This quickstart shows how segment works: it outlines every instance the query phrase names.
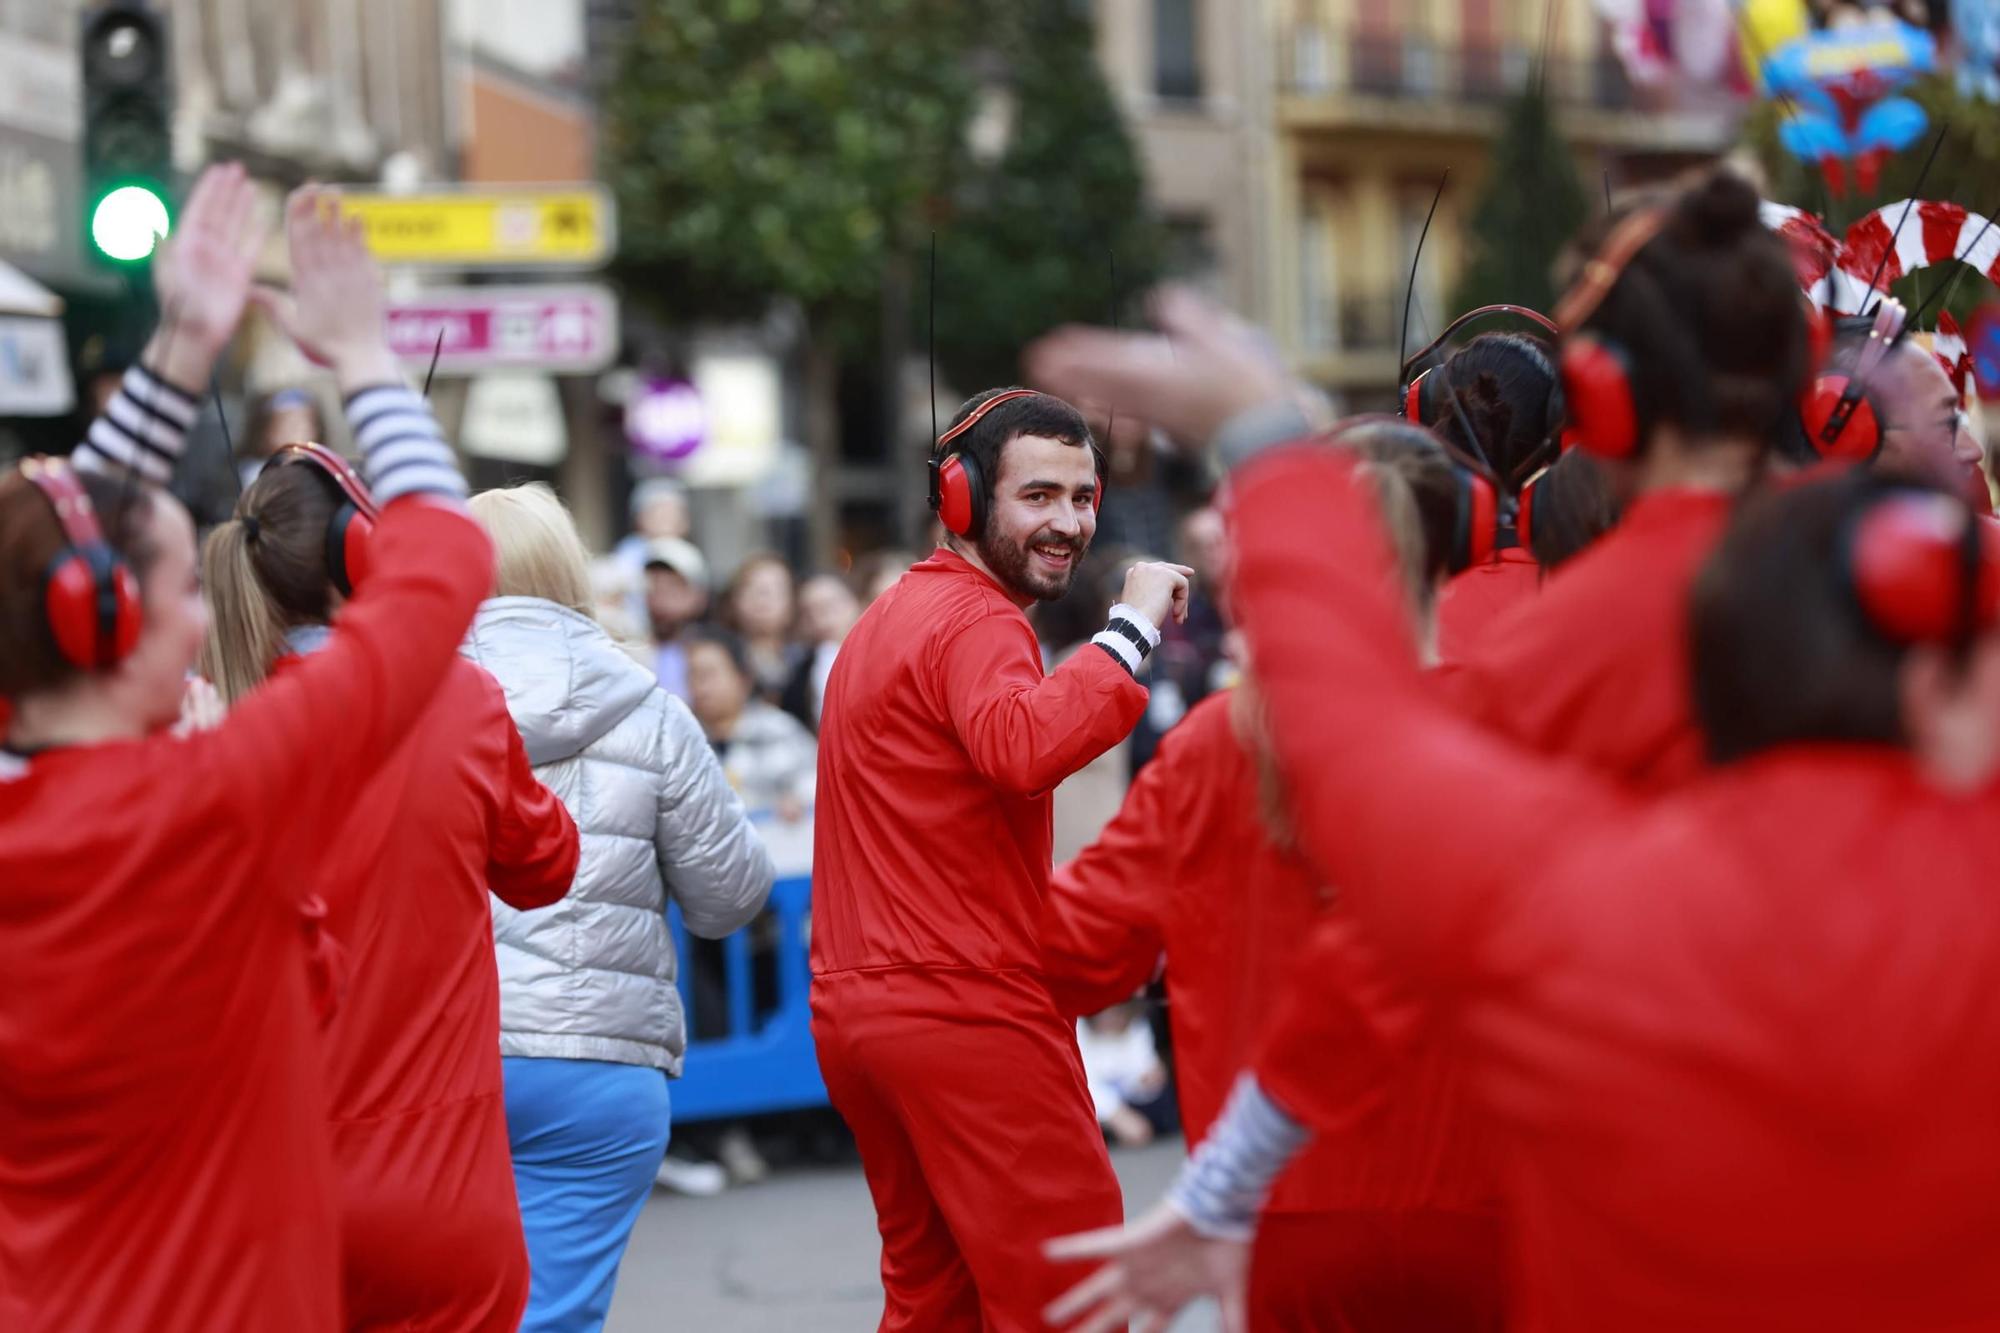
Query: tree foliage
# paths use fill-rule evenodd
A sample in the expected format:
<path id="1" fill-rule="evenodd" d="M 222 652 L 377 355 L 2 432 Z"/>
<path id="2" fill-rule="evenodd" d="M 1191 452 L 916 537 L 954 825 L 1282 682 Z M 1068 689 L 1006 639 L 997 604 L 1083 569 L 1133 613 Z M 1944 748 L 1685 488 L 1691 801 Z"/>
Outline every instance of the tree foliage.
<path id="1" fill-rule="evenodd" d="M 948 381 L 970 392 L 1018 378 L 1018 351 L 1026 342 L 1061 321 L 1103 322 L 1159 277 L 1165 248 L 1163 229 L 1148 210 L 1142 166 L 1094 57 L 1092 23 L 1071 0 L 1014 0 L 993 32 L 1017 105 L 1014 134 L 1003 158 L 984 172 L 968 168 L 959 197 L 938 226 L 938 357 Z"/>
<path id="2" fill-rule="evenodd" d="M 604 107 L 605 170 L 621 207 L 620 274 L 632 299 L 673 320 L 753 318 L 778 297 L 798 301 L 814 330 L 853 351 L 875 352 L 886 271 L 899 262 L 918 310 L 909 328 L 922 337 L 927 234 L 938 232 L 940 361 L 948 379 L 968 386 L 1011 378 L 1021 344 L 1061 319 L 1103 319 L 1113 303 L 1109 256 L 1116 254 L 1119 294 L 1129 294 L 1158 273 L 1160 230 L 1146 214 L 1141 168 L 1092 55 L 1092 24 L 1074 0 L 1017 0 L 1006 6 L 970 6 L 959 0 L 641 0 Z M 1017 106 L 1013 138 L 1002 160 L 990 167 L 972 161 L 965 132 L 978 103 L 981 69 L 999 69 Z"/>
<path id="3" fill-rule="evenodd" d="M 1455 311 L 1504 301 L 1547 311 L 1556 297 L 1551 273 L 1560 250 L 1587 218 L 1591 205 L 1570 153 L 1553 120 L 1545 92 L 1533 80 L 1507 107 L 1501 131 L 1493 146 L 1486 186 L 1465 227 L 1471 254 L 1453 301 Z"/>
<path id="4" fill-rule="evenodd" d="M 755 316 L 776 296 L 796 299 L 816 325 L 852 335 L 879 305 L 881 274 L 893 247 L 908 244 L 925 201 L 953 169 L 973 86 L 960 55 L 965 22 L 953 0 L 641 0 L 604 106 L 605 166 L 621 211 L 620 271 L 632 296 L 672 319 Z"/>

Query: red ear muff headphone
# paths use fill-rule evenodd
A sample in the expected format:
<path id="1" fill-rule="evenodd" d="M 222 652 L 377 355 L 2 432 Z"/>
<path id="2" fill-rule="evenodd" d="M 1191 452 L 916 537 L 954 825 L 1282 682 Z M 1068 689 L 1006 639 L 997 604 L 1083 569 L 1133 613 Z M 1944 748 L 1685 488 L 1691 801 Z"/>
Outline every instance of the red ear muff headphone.
<path id="1" fill-rule="evenodd" d="M 991 486 L 973 457 L 957 452 L 947 452 L 947 445 L 970 430 L 993 409 L 1009 401 L 1042 395 L 1037 390 L 1021 388 L 1003 391 L 983 402 L 964 419 L 939 436 L 929 458 L 930 491 L 929 504 L 949 533 L 962 537 L 972 537 L 985 529 Z M 1092 445 L 1099 490 L 1093 505 L 1101 505 L 1106 477 L 1102 457 Z"/>
<path id="2" fill-rule="evenodd" d="M 1884 427 L 1865 390 L 1909 325 L 1907 312 L 1899 301 L 1885 297 L 1877 304 L 1866 342 L 1858 354 L 1851 374 L 1829 373 L 1816 376 L 1801 405 L 1801 416 L 1808 439 L 1823 457 L 1862 464 L 1873 459 L 1882 446 Z"/>
<path id="3" fill-rule="evenodd" d="M 1593 315 L 1636 255 L 1664 229 L 1671 215 L 1665 207 L 1638 210 L 1617 225 L 1556 308 L 1555 321 L 1564 331 L 1558 367 L 1569 418 L 1563 446 L 1580 446 L 1603 458 L 1627 458 L 1637 452 L 1644 437 L 1627 355 L 1616 342 L 1582 331 L 1582 325 Z"/>
<path id="4" fill-rule="evenodd" d="M 328 525 L 326 537 L 326 556 L 330 579 L 342 596 L 352 597 L 357 586 L 365 580 L 369 566 L 368 545 L 380 512 L 362 479 L 347 461 L 325 446 L 315 443 L 295 443 L 282 446 L 272 457 L 272 465 L 311 465 L 333 482 L 343 496 Z"/>
<path id="5" fill-rule="evenodd" d="M 1879 501 L 1864 512 L 1853 527 L 1848 549 L 1849 575 L 1856 599 L 1873 627 L 1895 643 L 1961 643 L 2000 620 L 2000 528 L 1971 514 L 1964 505 L 1940 493 L 1904 492 Z"/>
<path id="6" fill-rule="evenodd" d="M 1458 515 L 1450 569 L 1453 575 L 1490 559 L 1501 544 L 1505 508 L 1488 459 L 1484 468 L 1454 456 L 1453 462 L 1460 481 Z M 1445 419 L 1440 397 L 1451 389 L 1449 372 L 1439 373 L 1441 366 L 1433 367 L 1406 382 L 1401 401 L 1401 416 L 1433 430 Z M 1476 320 L 1498 314 L 1512 315 L 1533 322 L 1555 337 L 1560 331 L 1549 318 L 1530 308 L 1509 304 L 1494 304 L 1471 309 L 1450 322 L 1438 336 L 1403 363 L 1402 372 L 1406 377 L 1411 367 L 1423 363 L 1464 326 Z M 1481 446 L 1468 421 L 1461 428 L 1469 437 L 1467 446 L 1478 450 Z"/>
<path id="7" fill-rule="evenodd" d="M 1555 322 L 1531 308 L 1503 303 L 1477 307 L 1462 314 L 1448 324 L 1436 338 L 1404 361 L 1400 372 L 1405 384 L 1401 397 L 1400 415 L 1423 425 L 1436 426 L 1439 416 L 1435 394 L 1443 387 L 1443 378 L 1433 378 L 1437 367 L 1430 368 L 1413 378 L 1408 378 L 1412 367 L 1422 364 L 1464 326 L 1479 319 L 1498 314 L 1512 315 L 1533 322 L 1554 338 L 1561 334 Z"/>
<path id="8" fill-rule="evenodd" d="M 72 665 L 85 670 L 106 670 L 127 656 L 138 642 L 142 621 L 141 592 L 131 570 L 106 542 L 93 506 L 79 476 L 61 459 L 32 457 L 21 462 L 21 473 L 48 501 L 63 532 L 65 545 L 56 553 L 44 577 L 44 615 L 60 654 Z"/>
<path id="9" fill-rule="evenodd" d="M 1488 477 L 1453 458 L 1454 473 L 1459 479 L 1457 513 L 1449 573 L 1455 575 L 1491 559 L 1498 544 L 1501 526 L 1501 505 L 1497 488 Z"/>

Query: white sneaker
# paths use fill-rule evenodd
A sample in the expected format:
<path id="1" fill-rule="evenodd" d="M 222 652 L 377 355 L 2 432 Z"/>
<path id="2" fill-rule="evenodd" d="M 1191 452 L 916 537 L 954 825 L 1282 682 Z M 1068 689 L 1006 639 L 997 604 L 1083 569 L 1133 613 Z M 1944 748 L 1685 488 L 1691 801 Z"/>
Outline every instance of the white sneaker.
<path id="1" fill-rule="evenodd" d="M 716 1145 L 716 1155 L 733 1183 L 749 1185 L 761 1182 L 769 1176 L 769 1168 L 748 1132 L 739 1125 L 726 1131 Z"/>
<path id="2" fill-rule="evenodd" d="M 665 1156 L 656 1173 L 655 1184 L 680 1195 L 692 1197 L 711 1197 L 724 1192 L 729 1182 L 728 1173 L 721 1167 L 712 1163 L 691 1161 L 671 1156 Z"/>

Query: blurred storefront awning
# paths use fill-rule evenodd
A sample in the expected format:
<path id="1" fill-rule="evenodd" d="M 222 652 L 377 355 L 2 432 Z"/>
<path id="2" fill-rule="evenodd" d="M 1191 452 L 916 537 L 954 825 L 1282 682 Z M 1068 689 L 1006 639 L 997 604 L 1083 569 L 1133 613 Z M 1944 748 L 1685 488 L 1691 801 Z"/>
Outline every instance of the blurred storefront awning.
<path id="1" fill-rule="evenodd" d="M 10 265 L 0 261 L 0 416 L 55 416 L 69 412 L 75 404 L 74 389 L 61 317 L 65 303 L 59 297 Z"/>

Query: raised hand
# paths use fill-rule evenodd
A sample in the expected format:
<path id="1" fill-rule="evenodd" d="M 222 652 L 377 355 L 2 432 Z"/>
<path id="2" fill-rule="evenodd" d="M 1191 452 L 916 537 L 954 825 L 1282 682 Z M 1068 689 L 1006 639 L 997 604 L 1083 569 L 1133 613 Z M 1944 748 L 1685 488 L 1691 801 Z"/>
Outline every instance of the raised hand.
<path id="1" fill-rule="evenodd" d="M 286 211 L 286 232 L 292 272 L 292 291 L 288 294 L 260 285 L 253 294 L 258 303 L 308 355 L 333 367 L 344 393 L 370 385 L 401 383 L 401 370 L 387 343 L 381 271 L 368 251 L 359 220 L 341 215 L 337 191 L 309 184 L 291 194 Z"/>
<path id="2" fill-rule="evenodd" d="M 151 270 L 163 321 L 141 356 L 150 369 L 197 397 L 204 392 L 215 359 L 232 338 L 239 323 L 266 228 L 258 216 L 255 188 L 240 163 L 225 163 L 208 166 L 198 178 L 173 229 L 154 251 Z"/>
<path id="3" fill-rule="evenodd" d="M 1026 363 L 1030 380 L 1060 397 L 1102 404 L 1116 413 L 1156 424 L 1185 449 L 1204 448 L 1224 422 L 1241 410 L 1292 397 L 1298 390 L 1266 336 L 1186 289 L 1168 288 L 1155 295 L 1151 312 L 1158 331 L 1125 333 L 1083 326 L 1065 326 L 1039 340 L 1027 350 Z"/>
<path id="4" fill-rule="evenodd" d="M 1182 565 L 1143 561 L 1132 564 L 1126 572 L 1119 601 L 1146 616 L 1156 628 L 1165 628 L 1170 614 L 1175 622 L 1185 622 L 1188 612 L 1188 602 L 1192 569 Z"/>
<path id="5" fill-rule="evenodd" d="M 1181 1307 L 1204 1294 L 1218 1299 L 1225 1333 L 1244 1333 L 1249 1249 L 1247 1242 L 1204 1237 L 1180 1214 L 1164 1203 L 1127 1225 L 1059 1238 L 1045 1245 L 1045 1253 L 1053 1260 L 1104 1259 L 1102 1267 L 1053 1302 L 1043 1313 L 1053 1327 L 1074 1327 L 1077 1333 L 1109 1333 L 1113 1330 L 1160 1330 Z"/>

